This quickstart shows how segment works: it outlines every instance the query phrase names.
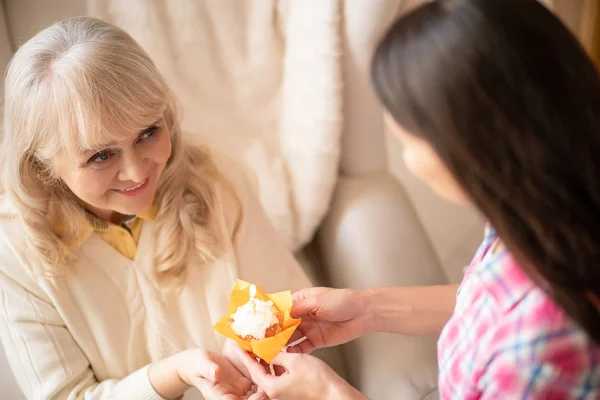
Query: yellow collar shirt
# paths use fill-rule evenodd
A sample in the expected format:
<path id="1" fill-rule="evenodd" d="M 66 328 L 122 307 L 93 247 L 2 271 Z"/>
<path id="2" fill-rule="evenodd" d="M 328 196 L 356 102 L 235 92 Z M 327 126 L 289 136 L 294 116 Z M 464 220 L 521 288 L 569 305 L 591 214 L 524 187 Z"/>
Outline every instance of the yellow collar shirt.
<path id="1" fill-rule="evenodd" d="M 141 231 L 144 220 L 150 221 L 154 221 L 158 213 L 158 207 L 155 204 L 145 211 L 135 216 L 124 216 L 120 225 L 115 224 L 102 219 L 91 213 L 86 211 L 86 219 L 82 221 L 81 234 L 66 244 L 73 249 L 79 246 L 95 232 L 106 242 L 125 257 L 131 260 L 133 260 L 137 251 L 138 244 Z M 57 233 L 64 231 L 63 225 L 59 222 L 54 226 Z"/>

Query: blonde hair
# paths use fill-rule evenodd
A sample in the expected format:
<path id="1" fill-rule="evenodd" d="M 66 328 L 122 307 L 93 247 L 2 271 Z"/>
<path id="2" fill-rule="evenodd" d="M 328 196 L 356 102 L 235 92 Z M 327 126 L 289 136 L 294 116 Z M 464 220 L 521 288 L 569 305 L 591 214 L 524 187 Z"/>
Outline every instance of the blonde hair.
<path id="1" fill-rule="evenodd" d="M 59 22 L 42 31 L 19 48 L 10 63 L 5 80 L 3 137 L 0 158 L 2 192 L 9 197 L 25 230 L 23 244 L 33 267 L 48 276 L 55 277 L 71 270 L 76 255 L 66 244 L 78 236 L 85 210 L 81 203 L 54 173 L 53 160 L 59 150 L 74 145 L 86 150 L 96 143 L 114 140 L 116 132 L 140 130 L 163 117 L 171 135 L 172 153 L 158 186 L 157 197 L 159 208 L 153 277 L 160 283 L 181 283 L 185 276 L 186 265 L 193 259 L 201 263 L 215 259 L 221 251 L 217 217 L 213 211 L 216 200 L 215 188 L 218 175 L 207 149 L 196 145 L 184 145 L 174 102 L 165 82 L 148 56 L 129 35 L 117 27 L 94 18 L 78 17 Z M 66 223 L 65 232 L 56 233 L 54 223 L 57 219 Z"/>

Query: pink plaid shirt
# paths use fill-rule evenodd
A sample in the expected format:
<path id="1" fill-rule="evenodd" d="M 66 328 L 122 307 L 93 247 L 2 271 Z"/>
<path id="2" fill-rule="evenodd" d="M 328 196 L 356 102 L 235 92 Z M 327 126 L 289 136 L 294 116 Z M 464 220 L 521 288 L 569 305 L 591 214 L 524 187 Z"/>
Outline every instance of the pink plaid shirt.
<path id="1" fill-rule="evenodd" d="M 538 287 L 524 274 L 506 249 L 488 252 L 496 236 L 494 230 L 488 227 L 484 240 L 473 261 L 467 270 L 457 296 L 457 302 L 453 315 L 444 328 L 438 342 L 439 382 L 440 398 L 445 399 L 545 399 L 600 399 L 600 350 L 582 329 L 569 319 L 563 311 Z"/>

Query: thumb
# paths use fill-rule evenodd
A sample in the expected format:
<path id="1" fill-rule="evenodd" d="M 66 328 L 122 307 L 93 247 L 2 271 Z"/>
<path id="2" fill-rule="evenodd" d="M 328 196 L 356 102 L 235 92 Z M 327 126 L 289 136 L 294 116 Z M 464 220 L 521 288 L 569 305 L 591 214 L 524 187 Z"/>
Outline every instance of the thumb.
<path id="1" fill-rule="evenodd" d="M 313 288 L 299 291 L 293 294 L 292 298 L 293 304 L 291 314 L 294 317 L 299 317 L 309 313 L 313 313 L 317 311 L 319 307 L 318 295 L 322 292 L 320 291 L 316 292 L 315 290 L 320 288 Z"/>
<path id="2" fill-rule="evenodd" d="M 192 377 L 189 378 L 202 378 L 209 381 L 213 382 L 217 382 L 221 377 L 221 367 L 214 361 L 212 359 L 209 354 L 197 359 L 197 366 Z"/>
<path id="3" fill-rule="evenodd" d="M 265 367 L 252 356 L 252 355 L 241 348 L 237 348 L 234 350 L 238 353 L 238 357 L 246 368 L 251 377 L 251 380 L 260 388 L 269 393 L 277 386 L 281 378 L 270 374 Z"/>
<path id="4" fill-rule="evenodd" d="M 186 383 L 190 384 L 195 387 L 199 390 L 203 392 L 203 387 L 210 386 L 217 383 L 220 378 L 220 367 L 217 365 L 214 371 L 210 371 L 205 373 L 197 373 L 189 377 Z"/>
<path id="5" fill-rule="evenodd" d="M 289 371 L 303 359 L 305 359 L 306 355 L 298 353 L 293 353 L 281 352 L 272 360 L 271 364 L 279 366 L 285 368 L 285 370 Z"/>

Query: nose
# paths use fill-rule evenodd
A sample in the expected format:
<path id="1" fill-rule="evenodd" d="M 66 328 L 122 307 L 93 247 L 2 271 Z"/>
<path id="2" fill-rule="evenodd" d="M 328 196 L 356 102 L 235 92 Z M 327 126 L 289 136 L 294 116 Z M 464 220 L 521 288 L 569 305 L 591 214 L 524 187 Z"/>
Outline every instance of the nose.
<path id="1" fill-rule="evenodd" d="M 126 151 L 128 152 L 123 152 L 121 168 L 118 175 L 118 179 L 123 182 L 130 181 L 136 183 L 142 183 L 147 177 L 149 167 L 146 162 L 145 158 L 133 151 Z"/>

